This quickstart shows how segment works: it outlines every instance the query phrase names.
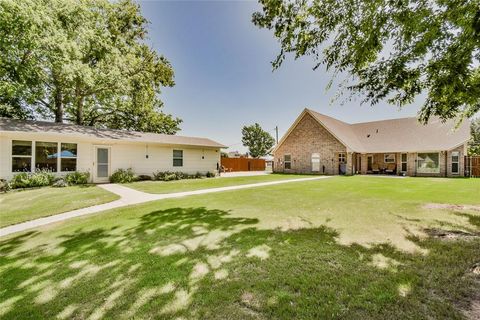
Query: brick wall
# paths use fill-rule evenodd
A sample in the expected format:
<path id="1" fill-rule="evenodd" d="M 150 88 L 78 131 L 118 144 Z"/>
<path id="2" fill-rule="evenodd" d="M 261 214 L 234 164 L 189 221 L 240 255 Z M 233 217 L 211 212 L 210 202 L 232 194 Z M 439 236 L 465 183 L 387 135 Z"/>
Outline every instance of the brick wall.
<path id="1" fill-rule="evenodd" d="M 310 115 L 306 114 L 274 153 L 274 171 L 279 172 L 339 174 L 339 168 L 338 153 L 346 153 L 346 147 L 333 136 Z M 320 157 L 320 172 L 312 172 L 312 165 L 311 158 L 313 153 L 318 153 Z M 291 170 L 284 169 L 283 159 L 286 154 L 291 154 Z M 347 174 L 351 174 L 352 168 L 352 154 L 346 154 L 347 166 Z"/>

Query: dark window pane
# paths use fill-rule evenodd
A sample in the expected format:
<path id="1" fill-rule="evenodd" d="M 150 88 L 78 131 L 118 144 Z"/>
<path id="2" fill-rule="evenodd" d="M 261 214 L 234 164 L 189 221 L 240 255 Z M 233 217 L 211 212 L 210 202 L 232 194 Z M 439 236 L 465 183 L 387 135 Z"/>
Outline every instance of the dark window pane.
<path id="1" fill-rule="evenodd" d="M 459 164 L 457 163 L 452 163 L 452 173 L 458 173 L 459 171 Z"/>
<path id="2" fill-rule="evenodd" d="M 284 155 L 284 161 L 291 161 L 291 155 Z"/>
<path id="3" fill-rule="evenodd" d="M 405 162 L 404 161 L 401 165 L 402 169 L 400 169 L 404 172 L 408 171 L 407 170 L 407 163 Z"/>
<path id="4" fill-rule="evenodd" d="M 12 157 L 12 172 L 30 172 L 31 170 L 31 157 Z"/>
<path id="5" fill-rule="evenodd" d="M 176 158 L 182 158 L 183 156 L 183 150 L 173 150 L 173 157 Z"/>
<path id="6" fill-rule="evenodd" d="M 47 142 L 36 142 L 35 155 L 36 157 L 35 162 L 35 168 L 42 170 L 49 170 L 53 172 L 57 172 L 57 160 L 58 156 L 57 149 L 57 143 Z"/>
<path id="7" fill-rule="evenodd" d="M 284 164 L 284 168 L 287 169 L 291 169 L 291 162 L 285 162 Z"/>
<path id="8" fill-rule="evenodd" d="M 23 141 L 13 140 L 12 143 L 12 155 L 22 155 L 31 156 L 32 154 L 32 142 L 30 141 Z"/>
<path id="9" fill-rule="evenodd" d="M 175 167 L 179 167 L 183 166 L 183 159 L 173 159 L 173 166 Z"/>
<path id="10" fill-rule="evenodd" d="M 74 158 L 62 158 L 61 161 L 61 171 L 76 171 L 76 159 Z"/>
<path id="11" fill-rule="evenodd" d="M 403 162 L 407 162 L 407 154 L 402 154 L 401 157 L 401 161 Z"/>
<path id="12" fill-rule="evenodd" d="M 63 143 L 61 145 L 61 156 L 62 158 L 67 157 L 77 157 L 77 144 Z"/>

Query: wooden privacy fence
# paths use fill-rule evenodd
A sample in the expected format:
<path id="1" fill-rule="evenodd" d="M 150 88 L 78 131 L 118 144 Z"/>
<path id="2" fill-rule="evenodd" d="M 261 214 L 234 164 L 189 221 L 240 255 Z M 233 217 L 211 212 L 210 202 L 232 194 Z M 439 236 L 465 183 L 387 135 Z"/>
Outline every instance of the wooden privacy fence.
<path id="1" fill-rule="evenodd" d="M 228 171 L 236 172 L 241 171 L 265 171 L 266 166 L 265 163 L 265 159 L 239 158 L 221 158 L 221 165 Z"/>
<path id="2" fill-rule="evenodd" d="M 465 166 L 465 175 L 471 177 L 475 177 L 480 178 L 480 156 L 465 156 L 465 162 L 464 160 Z"/>

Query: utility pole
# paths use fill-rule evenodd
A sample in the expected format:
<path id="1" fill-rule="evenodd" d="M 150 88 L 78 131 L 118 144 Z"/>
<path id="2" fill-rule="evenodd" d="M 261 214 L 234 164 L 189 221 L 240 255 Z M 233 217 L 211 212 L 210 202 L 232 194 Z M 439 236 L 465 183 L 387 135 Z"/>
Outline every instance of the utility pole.
<path id="1" fill-rule="evenodd" d="M 276 135 L 276 143 L 278 146 L 278 126 L 275 127 Z"/>

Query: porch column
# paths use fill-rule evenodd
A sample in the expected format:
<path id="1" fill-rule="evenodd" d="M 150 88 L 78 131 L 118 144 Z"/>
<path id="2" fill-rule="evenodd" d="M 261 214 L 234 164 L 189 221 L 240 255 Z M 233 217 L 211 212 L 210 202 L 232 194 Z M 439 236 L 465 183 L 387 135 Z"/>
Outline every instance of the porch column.
<path id="1" fill-rule="evenodd" d="M 361 173 L 362 174 L 366 174 L 367 172 L 367 156 L 366 154 L 362 154 L 360 155 L 361 159 L 361 168 L 359 168 L 359 170 Z"/>

